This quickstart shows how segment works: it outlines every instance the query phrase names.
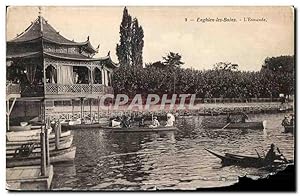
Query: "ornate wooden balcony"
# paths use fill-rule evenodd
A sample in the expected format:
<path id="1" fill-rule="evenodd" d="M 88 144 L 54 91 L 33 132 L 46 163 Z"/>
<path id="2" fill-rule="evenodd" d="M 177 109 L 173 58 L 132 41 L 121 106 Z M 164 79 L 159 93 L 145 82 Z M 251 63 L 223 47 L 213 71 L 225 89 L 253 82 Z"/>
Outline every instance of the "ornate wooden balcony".
<path id="1" fill-rule="evenodd" d="M 46 86 L 45 91 L 45 95 L 47 96 L 57 95 L 66 96 L 70 95 L 75 96 L 85 96 L 90 97 L 90 96 L 94 97 L 98 95 L 101 95 L 111 93 L 109 94 L 113 93 L 113 88 L 108 86 L 105 86 L 101 84 L 75 84 L 69 85 L 59 84 L 55 84 L 47 83 Z"/>

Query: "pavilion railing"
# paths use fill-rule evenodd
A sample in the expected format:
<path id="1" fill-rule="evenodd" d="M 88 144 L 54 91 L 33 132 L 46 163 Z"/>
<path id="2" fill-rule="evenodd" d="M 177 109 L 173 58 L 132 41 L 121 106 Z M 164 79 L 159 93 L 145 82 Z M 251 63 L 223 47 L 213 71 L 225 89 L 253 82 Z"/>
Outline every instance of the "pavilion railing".
<path id="1" fill-rule="evenodd" d="M 51 95 L 60 94 L 100 94 L 113 93 L 113 91 L 112 87 L 105 86 L 101 84 L 73 84 L 69 85 L 59 84 L 55 84 L 47 83 L 46 85 L 45 94 Z"/>
<path id="2" fill-rule="evenodd" d="M 6 93 L 7 95 L 14 94 L 20 94 L 21 91 L 20 84 L 16 84 L 10 83 L 6 85 Z"/>

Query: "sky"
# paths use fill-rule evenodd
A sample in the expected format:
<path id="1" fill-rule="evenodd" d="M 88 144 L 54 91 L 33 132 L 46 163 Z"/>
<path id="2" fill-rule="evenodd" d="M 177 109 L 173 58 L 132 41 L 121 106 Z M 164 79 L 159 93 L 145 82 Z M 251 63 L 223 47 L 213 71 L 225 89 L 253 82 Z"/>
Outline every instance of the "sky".
<path id="1" fill-rule="evenodd" d="M 130 15 L 137 18 L 144 31 L 144 42 L 143 57 L 144 63 L 148 63 L 162 60 L 162 56 L 166 56 L 169 51 L 181 54 L 184 68 L 192 68 L 201 70 L 213 68 L 213 65 L 219 62 L 230 62 L 239 65 L 240 70 L 256 71 L 260 69 L 265 58 L 269 57 L 294 54 L 294 13 L 292 7 L 130 7 L 129 5 L 128 10 Z M 85 41 L 90 35 L 90 41 L 95 48 L 100 43 L 100 48 L 99 52 L 95 57 L 106 56 L 109 50 L 113 60 L 117 62 L 117 58 L 115 50 L 116 46 L 120 39 L 119 28 L 122 19 L 123 7 L 42 7 L 42 15 L 60 34 L 69 39 L 80 42 Z M 9 7 L 7 11 L 6 32 L 6 38 L 9 40 L 15 37 L 26 29 L 38 16 L 39 11 L 38 7 Z M 217 18 L 222 19 L 226 18 L 226 21 L 216 22 Z M 263 21 L 248 20 L 249 16 L 252 19 L 263 19 Z M 210 22 L 202 22 L 202 19 L 210 20 Z M 231 19 L 237 22 L 228 21 Z"/>

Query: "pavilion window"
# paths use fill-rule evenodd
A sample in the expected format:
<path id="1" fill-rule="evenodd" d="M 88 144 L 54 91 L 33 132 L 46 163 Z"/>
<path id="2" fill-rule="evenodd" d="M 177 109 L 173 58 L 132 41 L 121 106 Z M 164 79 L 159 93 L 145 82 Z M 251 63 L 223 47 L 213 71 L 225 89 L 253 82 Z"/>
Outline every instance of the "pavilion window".
<path id="1" fill-rule="evenodd" d="M 94 76 L 93 79 L 94 77 L 94 82 L 92 83 L 97 84 L 102 84 L 102 73 L 100 69 L 96 67 L 96 69 L 95 67 L 93 74 L 94 72 Z"/>
<path id="2" fill-rule="evenodd" d="M 79 84 L 89 84 L 90 82 L 90 77 L 91 79 L 90 75 L 91 77 L 90 71 L 87 67 L 75 66 L 77 67 L 73 67 L 73 73 L 74 71 L 73 78 L 74 83 Z"/>
<path id="3" fill-rule="evenodd" d="M 107 72 L 107 83 L 108 81 L 107 85 L 110 86 L 111 86 L 111 74 L 108 70 Z"/>
<path id="4" fill-rule="evenodd" d="M 46 83 L 53 83 L 51 84 L 57 83 L 57 72 L 55 68 L 56 67 L 54 67 L 51 65 L 47 67 L 46 70 Z"/>

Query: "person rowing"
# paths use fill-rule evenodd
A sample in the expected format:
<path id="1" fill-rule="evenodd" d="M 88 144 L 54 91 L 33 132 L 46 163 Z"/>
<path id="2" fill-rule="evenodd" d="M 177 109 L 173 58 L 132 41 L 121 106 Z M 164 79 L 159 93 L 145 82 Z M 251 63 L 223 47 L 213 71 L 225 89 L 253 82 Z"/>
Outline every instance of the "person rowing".
<path id="1" fill-rule="evenodd" d="M 247 122 L 245 121 L 248 120 L 248 115 L 243 112 L 242 112 L 241 116 L 242 114 L 241 121 L 243 123 Z"/>
<path id="2" fill-rule="evenodd" d="M 156 128 L 160 126 L 160 124 L 156 116 L 154 116 L 152 122 L 152 124 L 148 127 L 151 128 Z"/>
<path id="3" fill-rule="evenodd" d="M 290 122 L 287 115 L 285 115 L 283 120 L 282 121 L 281 125 L 282 123 L 282 126 L 286 126 L 290 125 Z"/>
<path id="4" fill-rule="evenodd" d="M 173 115 L 170 113 L 168 113 L 167 116 L 167 121 L 165 126 L 168 127 L 173 127 L 174 125 L 175 119 L 174 115 Z"/>
<path id="5" fill-rule="evenodd" d="M 275 145 L 272 143 L 269 150 L 266 155 L 264 159 L 265 162 L 269 164 L 272 164 L 275 160 L 279 160 L 283 161 L 282 160 L 286 162 L 286 163 L 288 162 L 286 158 L 284 157 L 282 153 L 281 154 L 279 149 L 278 147 L 277 150 L 280 154 L 277 154 L 275 150 Z"/>

